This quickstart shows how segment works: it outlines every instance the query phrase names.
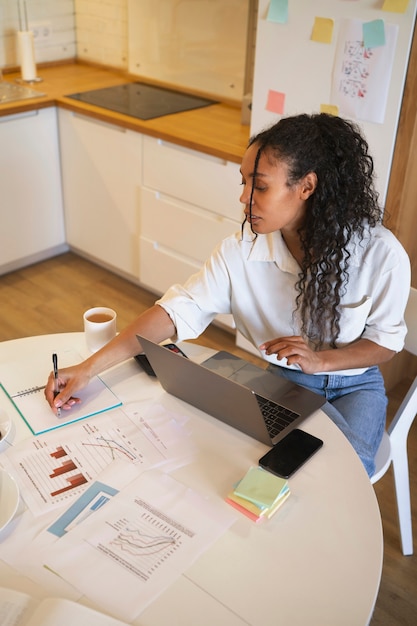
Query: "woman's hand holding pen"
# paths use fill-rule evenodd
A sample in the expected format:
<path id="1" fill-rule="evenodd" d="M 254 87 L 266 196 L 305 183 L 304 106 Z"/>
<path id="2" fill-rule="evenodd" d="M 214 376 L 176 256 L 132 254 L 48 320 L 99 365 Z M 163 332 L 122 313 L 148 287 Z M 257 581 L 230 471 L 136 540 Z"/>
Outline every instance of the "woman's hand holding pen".
<path id="1" fill-rule="evenodd" d="M 154 305 L 143 313 L 105 346 L 90 356 L 83 362 L 73 366 L 58 370 L 57 364 L 53 366 L 57 373 L 57 377 L 52 370 L 49 376 L 45 389 L 45 398 L 53 410 L 58 414 L 58 409 L 68 410 L 76 404 L 80 403 L 81 399 L 77 397 L 76 393 L 87 386 L 92 378 L 109 368 L 122 362 L 138 353 L 142 349 L 136 338 L 138 334 L 148 337 L 157 343 L 175 335 L 176 329 L 168 314 L 159 305 Z"/>
<path id="2" fill-rule="evenodd" d="M 50 374 L 44 392 L 46 400 L 55 412 L 59 414 L 58 410 L 69 410 L 76 404 L 81 402 L 80 398 L 73 395 L 88 384 L 90 377 L 83 372 L 82 364 L 59 370 L 57 378 L 53 370 Z"/>

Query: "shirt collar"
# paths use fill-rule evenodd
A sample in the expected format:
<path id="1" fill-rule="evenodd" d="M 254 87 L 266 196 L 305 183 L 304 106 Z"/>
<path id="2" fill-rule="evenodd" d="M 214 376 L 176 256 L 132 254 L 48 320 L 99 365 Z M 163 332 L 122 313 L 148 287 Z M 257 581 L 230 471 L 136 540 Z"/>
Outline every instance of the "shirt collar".
<path id="1" fill-rule="evenodd" d="M 299 265 L 289 251 L 283 239 L 281 231 L 276 231 L 272 233 L 264 235 L 260 234 L 256 238 L 248 223 L 245 223 L 243 231 L 243 240 L 251 244 L 247 259 L 248 261 L 269 262 L 275 262 L 280 269 L 289 273 L 298 274 L 300 270 Z M 362 262 L 364 250 L 369 244 L 371 237 L 370 228 L 366 225 L 362 240 L 356 232 L 352 237 L 351 241 L 348 246 L 350 256 L 349 265 L 358 267 Z"/>
<path id="2" fill-rule="evenodd" d="M 259 234 L 256 238 L 249 225 L 245 224 L 243 231 L 243 241 L 250 242 L 251 246 L 247 257 L 248 261 L 267 262 L 274 262 L 283 271 L 295 274 L 299 274 L 300 268 L 297 262 L 289 251 L 282 237 L 281 231 L 277 231 L 267 234 Z"/>

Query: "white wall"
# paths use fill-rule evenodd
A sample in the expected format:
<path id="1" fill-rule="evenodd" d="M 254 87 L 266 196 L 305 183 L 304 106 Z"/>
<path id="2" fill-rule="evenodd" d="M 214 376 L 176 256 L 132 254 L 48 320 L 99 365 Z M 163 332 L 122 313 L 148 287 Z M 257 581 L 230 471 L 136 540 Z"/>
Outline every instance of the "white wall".
<path id="1" fill-rule="evenodd" d="M 27 14 L 29 30 L 31 30 L 40 25 L 48 25 L 49 37 L 35 38 L 35 57 L 36 63 L 74 58 L 76 54 L 74 0 L 25 0 L 20 0 L 22 23 L 22 29 L 25 29 L 24 15 Z M 0 0 L 0 68 L 14 67 L 18 66 L 16 39 L 16 32 L 20 29 L 19 21 L 18 0 Z"/>
<path id="2" fill-rule="evenodd" d="M 18 67 L 16 44 L 16 33 L 19 28 L 19 19 L 18 2 L 20 1 L 22 20 L 26 9 L 29 30 L 34 30 L 38 25 L 47 24 L 51 35 L 47 38 L 35 39 L 35 63 L 41 63 L 75 58 L 103 64 L 120 69 L 128 69 L 127 52 L 127 0 L 0 0 L 0 67 Z"/>
<path id="3" fill-rule="evenodd" d="M 392 60 L 393 68 L 391 75 L 386 63 L 382 71 L 389 79 L 386 110 L 383 122 L 378 122 L 369 118 L 340 113 L 343 117 L 354 119 L 360 126 L 369 144 L 375 167 L 377 189 L 380 195 L 380 203 L 384 206 L 387 191 L 405 80 L 417 8 L 417 0 L 410 0 L 404 13 L 381 10 L 384 3 L 373 0 L 362 0 L 358 2 L 347 2 L 331 0 L 317 0 L 307 3 L 293 2 L 289 23 L 281 24 L 266 20 L 270 0 L 259 0 L 259 8 L 254 83 L 254 94 L 251 124 L 251 135 L 277 120 L 280 115 L 267 109 L 268 94 L 270 89 L 286 94 L 283 115 L 290 115 L 302 112 L 318 112 L 322 104 L 338 104 L 332 101 L 332 77 L 338 45 L 338 34 L 343 26 L 345 20 L 356 20 L 360 23 L 382 19 L 388 28 L 398 28 L 398 37 Z M 311 41 L 310 35 L 315 16 L 329 17 L 334 20 L 334 32 L 330 45 Z M 271 73 L 271 59 L 284 60 L 278 62 Z M 379 103 L 383 101 L 382 95 L 378 93 Z M 375 71 L 374 85 L 378 76 Z"/>

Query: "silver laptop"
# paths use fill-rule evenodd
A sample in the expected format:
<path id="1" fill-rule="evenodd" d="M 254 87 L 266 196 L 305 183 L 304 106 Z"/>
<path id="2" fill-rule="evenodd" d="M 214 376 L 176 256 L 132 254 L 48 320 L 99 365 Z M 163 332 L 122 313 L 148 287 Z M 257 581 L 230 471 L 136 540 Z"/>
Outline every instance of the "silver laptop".
<path id="1" fill-rule="evenodd" d="M 324 398 L 292 382 L 286 380 L 227 352 L 221 351 L 200 364 L 149 340 L 136 335 L 162 387 L 168 392 L 246 434 L 268 445 L 274 445 L 303 420 L 326 402 Z"/>

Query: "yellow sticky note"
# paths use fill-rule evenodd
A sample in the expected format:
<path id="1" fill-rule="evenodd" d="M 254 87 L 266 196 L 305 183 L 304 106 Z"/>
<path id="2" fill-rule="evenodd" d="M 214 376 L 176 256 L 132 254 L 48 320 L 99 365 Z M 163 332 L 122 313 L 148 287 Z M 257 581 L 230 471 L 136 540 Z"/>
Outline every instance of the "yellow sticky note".
<path id="1" fill-rule="evenodd" d="M 329 104 L 321 104 L 320 107 L 320 112 L 322 113 L 326 113 L 331 115 L 338 116 L 339 115 L 339 111 L 338 106 Z"/>
<path id="2" fill-rule="evenodd" d="M 382 9 L 384 11 L 392 12 L 403 13 L 406 11 L 409 1 L 410 0 L 385 0 L 383 4 Z"/>
<path id="3" fill-rule="evenodd" d="M 259 507 L 268 507 L 274 504 L 278 496 L 287 492 L 288 488 L 288 484 L 286 480 L 264 470 L 260 467 L 251 467 L 242 479 L 234 489 L 234 495 L 249 501 Z"/>
<path id="4" fill-rule="evenodd" d="M 312 42 L 313 41 L 330 44 L 332 40 L 334 23 L 333 19 L 329 18 L 315 17 L 311 38 Z"/>

